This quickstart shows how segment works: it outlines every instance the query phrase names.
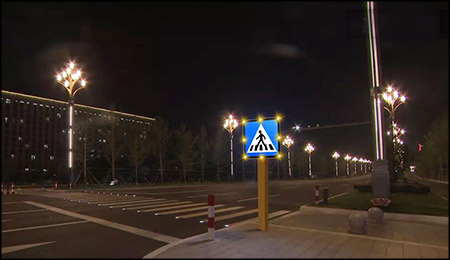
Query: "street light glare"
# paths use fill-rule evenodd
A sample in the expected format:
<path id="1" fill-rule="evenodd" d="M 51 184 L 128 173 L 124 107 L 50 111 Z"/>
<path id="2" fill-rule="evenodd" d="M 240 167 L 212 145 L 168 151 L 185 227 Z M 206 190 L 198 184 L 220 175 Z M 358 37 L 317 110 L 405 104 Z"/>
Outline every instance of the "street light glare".
<path id="1" fill-rule="evenodd" d="M 81 84 L 83 87 L 86 86 L 86 82 L 83 78 L 83 80 L 81 80 Z"/>
<path id="2" fill-rule="evenodd" d="M 70 69 L 73 69 L 74 67 L 74 63 L 72 62 L 71 61 L 69 65 Z"/>
<path id="3" fill-rule="evenodd" d="M 401 96 L 400 100 L 402 101 L 400 102 L 405 102 L 406 100 L 406 96 Z"/>
<path id="4" fill-rule="evenodd" d="M 67 74 L 64 70 L 62 73 L 62 77 L 65 78 L 67 77 Z"/>
<path id="5" fill-rule="evenodd" d="M 64 83 L 64 85 L 66 88 L 69 87 L 69 82 L 66 80 Z"/>
<path id="6" fill-rule="evenodd" d="M 57 80 L 57 81 L 61 81 L 62 79 L 62 78 L 60 74 L 59 74 L 56 76 Z"/>

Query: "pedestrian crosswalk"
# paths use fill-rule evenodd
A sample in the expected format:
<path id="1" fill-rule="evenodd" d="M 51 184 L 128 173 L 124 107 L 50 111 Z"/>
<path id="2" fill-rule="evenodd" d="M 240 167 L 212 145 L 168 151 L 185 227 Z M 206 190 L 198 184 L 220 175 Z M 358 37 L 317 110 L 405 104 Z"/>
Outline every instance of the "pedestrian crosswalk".
<path id="1" fill-rule="evenodd" d="M 157 216 L 167 216 L 175 218 L 176 221 L 187 220 L 195 220 L 199 223 L 206 223 L 208 214 L 208 206 L 206 202 L 196 202 L 189 200 L 181 200 L 164 198 L 152 195 L 149 198 L 142 195 L 127 195 L 108 192 L 64 192 L 66 193 L 48 194 L 48 197 L 59 198 L 69 202 L 73 202 L 84 203 L 113 210 L 118 209 L 127 212 L 133 212 L 141 214 L 151 214 Z M 228 221 L 224 223 L 229 224 L 233 219 L 245 216 L 249 218 L 254 218 L 257 214 L 258 208 L 247 208 L 243 206 L 228 206 L 223 204 L 219 204 L 215 206 L 215 222 Z M 199 198 L 204 196 L 197 195 L 186 197 L 189 198 Z"/>

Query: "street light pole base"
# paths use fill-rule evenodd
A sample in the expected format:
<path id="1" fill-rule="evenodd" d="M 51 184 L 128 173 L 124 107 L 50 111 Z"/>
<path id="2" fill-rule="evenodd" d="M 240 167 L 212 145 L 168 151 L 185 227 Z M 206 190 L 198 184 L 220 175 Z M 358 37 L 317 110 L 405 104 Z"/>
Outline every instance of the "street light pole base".
<path id="1" fill-rule="evenodd" d="M 372 185 L 372 198 L 385 198 L 389 199 L 391 198 L 390 187 L 390 181 L 389 177 L 388 164 L 386 160 L 377 160 L 373 162 Z"/>

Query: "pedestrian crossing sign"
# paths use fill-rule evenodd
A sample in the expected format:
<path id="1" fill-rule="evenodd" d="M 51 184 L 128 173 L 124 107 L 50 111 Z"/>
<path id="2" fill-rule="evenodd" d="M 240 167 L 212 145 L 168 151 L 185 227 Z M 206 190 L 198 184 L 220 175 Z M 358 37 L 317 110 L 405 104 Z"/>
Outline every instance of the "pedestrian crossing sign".
<path id="1" fill-rule="evenodd" d="M 276 120 L 264 120 L 258 121 L 250 121 L 245 124 L 244 131 L 244 142 L 245 154 L 250 158 L 256 158 L 261 156 L 268 157 L 275 157 L 279 152 L 279 122 Z"/>

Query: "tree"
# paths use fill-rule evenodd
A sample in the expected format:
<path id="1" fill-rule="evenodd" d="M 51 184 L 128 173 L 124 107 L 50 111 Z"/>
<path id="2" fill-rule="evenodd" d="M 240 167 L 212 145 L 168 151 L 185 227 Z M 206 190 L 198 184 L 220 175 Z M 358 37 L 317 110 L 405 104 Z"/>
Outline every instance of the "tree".
<path id="1" fill-rule="evenodd" d="M 142 164 L 151 152 L 152 148 L 152 141 L 149 135 L 149 129 L 144 125 L 139 125 L 132 123 L 128 123 L 126 126 L 125 138 L 127 145 L 127 151 L 128 157 L 130 161 L 134 166 L 135 174 L 134 179 L 137 186 L 138 184 L 138 167 L 142 165 Z"/>
<path id="2" fill-rule="evenodd" d="M 156 117 L 156 121 L 151 128 L 151 138 L 154 139 L 153 153 L 159 157 L 160 172 L 161 178 L 161 183 L 164 183 L 164 171 L 163 162 L 167 156 L 169 146 L 171 142 L 172 133 L 169 129 L 169 122 L 164 119 L 160 117 Z"/>
<path id="3" fill-rule="evenodd" d="M 203 125 L 202 125 L 200 130 L 199 143 L 198 141 L 199 147 L 200 158 L 201 172 L 201 178 L 203 183 L 205 180 L 205 167 L 206 155 L 210 146 L 211 146 L 211 140 L 210 142 L 207 138 L 207 134 L 206 127 Z"/>
<path id="4" fill-rule="evenodd" d="M 213 150 L 214 160 L 216 164 L 216 170 L 217 168 L 216 176 L 216 180 L 219 181 L 220 181 L 220 175 L 221 159 L 223 151 L 223 131 L 217 131 L 213 142 Z"/>
<path id="5" fill-rule="evenodd" d="M 104 139 L 105 143 L 105 158 L 110 162 L 111 166 L 111 176 L 113 181 L 117 180 L 116 179 L 116 169 L 115 164 L 117 159 L 121 153 L 125 150 L 126 146 L 124 141 L 125 137 L 125 124 L 120 124 L 115 117 L 111 117 L 106 120 L 106 124 L 104 126 L 106 134 L 105 135 L 106 139 Z"/>
<path id="6" fill-rule="evenodd" d="M 192 169 L 194 159 L 197 153 L 193 151 L 194 146 L 197 140 L 197 138 L 193 136 L 192 132 L 186 129 L 186 126 L 182 123 L 179 130 L 175 130 L 175 134 L 177 142 L 177 151 L 176 155 L 178 160 L 181 165 L 183 173 L 183 178 L 185 183 L 187 183 L 186 172 Z"/>
<path id="7" fill-rule="evenodd" d="M 99 134 L 97 130 L 98 126 L 96 122 L 86 113 L 82 113 L 75 116 L 76 123 L 74 126 L 74 133 L 76 134 L 74 140 L 74 160 L 82 162 L 83 166 L 83 174 L 85 185 L 88 185 L 88 180 L 87 176 L 88 170 L 87 171 L 88 155 L 88 151 L 95 150 L 99 148 L 98 144 Z"/>
<path id="8" fill-rule="evenodd" d="M 427 177 L 431 178 L 448 180 L 448 147 L 449 143 L 448 138 L 448 116 L 444 115 L 443 117 L 439 118 L 433 123 L 431 128 L 425 137 L 425 141 L 423 151 L 419 158 L 419 166 L 421 173 Z"/>

